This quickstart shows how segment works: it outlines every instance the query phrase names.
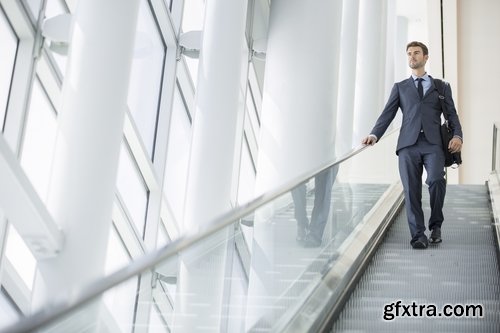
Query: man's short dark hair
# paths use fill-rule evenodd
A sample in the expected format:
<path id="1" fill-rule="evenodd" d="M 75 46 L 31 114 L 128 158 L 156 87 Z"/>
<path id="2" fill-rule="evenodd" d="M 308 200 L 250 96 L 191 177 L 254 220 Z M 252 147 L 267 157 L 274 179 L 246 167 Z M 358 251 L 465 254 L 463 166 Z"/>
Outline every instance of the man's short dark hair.
<path id="1" fill-rule="evenodd" d="M 406 47 L 406 51 L 411 47 L 421 47 L 424 55 L 428 55 L 428 49 L 426 45 L 421 42 L 415 41 L 411 41 L 413 42 L 408 43 Z"/>

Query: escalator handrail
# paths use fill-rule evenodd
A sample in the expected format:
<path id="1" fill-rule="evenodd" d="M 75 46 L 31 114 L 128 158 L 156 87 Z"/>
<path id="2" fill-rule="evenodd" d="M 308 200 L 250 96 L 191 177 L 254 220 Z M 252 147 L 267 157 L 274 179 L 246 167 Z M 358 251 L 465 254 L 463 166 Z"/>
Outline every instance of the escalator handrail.
<path id="1" fill-rule="evenodd" d="M 277 198 L 289 192 L 294 188 L 325 170 L 340 164 L 365 150 L 370 146 L 362 145 L 353 149 L 343 156 L 299 176 L 270 191 L 265 193 L 246 203 L 239 206 L 232 210 L 221 215 L 206 225 L 194 230 L 185 233 L 174 241 L 143 256 L 133 261 L 125 267 L 77 291 L 67 300 L 48 305 L 8 327 L 0 329 L 0 333 L 11 333 L 31 331 L 42 327 L 68 314 L 98 297 L 108 290 L 131 278 L 140 274 L 193 245 L 241 219 Z M 383 136 L 379 141 L 384 139 L 400 129 L 395 128 Z"/>

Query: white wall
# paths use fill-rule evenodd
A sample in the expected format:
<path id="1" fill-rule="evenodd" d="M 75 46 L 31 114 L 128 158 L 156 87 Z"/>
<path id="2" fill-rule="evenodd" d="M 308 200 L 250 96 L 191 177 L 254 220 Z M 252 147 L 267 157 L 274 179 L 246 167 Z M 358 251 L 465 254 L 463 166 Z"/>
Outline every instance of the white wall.
<path id="1" fill-rule="evenodd" d="M 458 66 L 458 90 L 455 90 L 455 97 L 460 107 L 458 111 L 461 119 L 464 135 L 463 158 L 464 162 L 460 172 L 460 183 L 469 184 L 482 184 L 487 180 L 491 167 L 492 135 L 493 122 L 500 120 L 500 107 L 496 99 L 500 91 L 500 66 L 498 66 L 498 57 L 500 53 L 500 44 L 497 38 L 500 28 L 500 0 L 457 0 Z"/>

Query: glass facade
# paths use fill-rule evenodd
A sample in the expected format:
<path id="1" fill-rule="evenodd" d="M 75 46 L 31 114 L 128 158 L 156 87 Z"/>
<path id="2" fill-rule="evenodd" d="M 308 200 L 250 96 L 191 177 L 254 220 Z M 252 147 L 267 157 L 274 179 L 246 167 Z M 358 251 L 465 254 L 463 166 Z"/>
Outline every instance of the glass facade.
<path id="1" fill-rule="evenodd" d="M 185 191 L 185 184 L 187 180 L 187 175 L 189 156 L 189 149 L 186 149 L 190 141 L 191 124 L 191 120 L 187 111 L 187 105 L 185 104 L 179 84 L 176 84 L 173 103 L 171 119 L 171 127 L 168 145 L 167 155 L 172 157 L 167 160 L 164 184 L 164 190 L 167 200 L 172 203 L 174 216 L 177 221 L 182 221 L 183 211 Z"/>
<path id="2" fill-rule="evenodd" d="M 9 294 L 7 294 L 6 290 L 2 287 L 0 291 L 0 320 L 4 325 L 8 325 L 13 324 L 20 319 L 21 315 L 21 311 L 16 307 Z"/>
<path id="3" fill-rule="evenodd" d="M 141 238 L 142 238 L 144 232 L 148 195 L 148 190 L 127 145 L 124 143 L 122 146 L 119 165 L 117 184 L 117 188 L 123 205 Z"/>
<path id="4" fill-rule="evenodd" d="M 161 90 L 165 59 L 167 50 L 154 16 L 147 1 L 142 1 L 140 7 L 136 36 L 135 37 L 135 48 L 129 89 L 128 104 L 131 113 L 143 143 L 150 157 L 153 158 L 158 115 L 162 88 Z"/>
<path id="5" fill-rule="evenodd" d="M 53 156 L 55 143 L 57 132 L 57 120 L 55 111 L 38 78 L 34 83 L 32 91 L 30 107 L 27 114 L 23 144 L 21 154 L 21 164 L 39 195 L 43 199 L 47 198 L 49 182 L 51 175 L 52 159 L 47 157 Z"/>
<path id="6" fill-rule="evenodd" d="M 0 129 L 3 129 L 6 115 L 10 89 L 14 68 L 18 39 L 4 13 L 0 6 L 0 44 L 2 47 L 0 51 Z"/>
<path id="7" fill-rule="evenodd" d="M 118 168 L 112 226 L 106 254 L 106 274 L 111 274 L 151 250 L 168 244 L 180 236 L 188 169 L 197 82 L 198 59 L 186 57 L 179 53 L 177 42 L 179 33 L 203 29 L 205 0 L 141 0 L 135 37 L 135 42 L 127 100 L 126 118 Z M 37 31 L 39 15 L 48 19 L 63 14 L 73 14 L 74 3 L 61 0 L 24 0 L 0 4 L 0 128 L 8 130 L 11 147 L 37 195 L 46 203 L 50 190 L 52 173 L 54 150 L 57 140 L 58 117 L 68 56 L 52 50 L 50 40 L 46 39 L 40 44 L 41 52 L 34 52 L 41 32 Z M 172 323 L 177 285 L 176 277 L 167 272 L 157 272 L 154 288 L 138 279 L 132 280 L 104 295 L 106 323 L 122 331 L 128 331 L 139 318 L 149 318 L 151 332 L 168 332 Z M 37 259 L 13 226 L 0 213 L 0 226 L 5 225 L 4 241 L 0 240 L 0 249 L 4 264 L 0 259 L 0 328 L 17 320 L 19 316 L 30 312 L 31 291 L 37 268 Z M 251 188 L 255 174 L 254 157 L 258 130 L 258 108 L 253 97 L 249 97 L 246 107 L 248 127 L 251 144 L 246 143 L 248 139 L 239 138 L 244 144 L 236 173 L 242 173 L 240 197 L 233 200 L 247 200 L 251 195 Z M 138 306 L 149 293 L 155 301 L 144 307 Z M 252 95 L 260 94 L 259 87 L 252 87 Z M 19 65 L 24 69 L 19 74 L 14 69 Z M 11 94 L 14 81 L 17 93 Z M 11 122 L 4 120 L 12 114 Z M 168 124 L 158 122 L 167 118 Z M 9 100 L 17 101 L 11 107 Z"/>

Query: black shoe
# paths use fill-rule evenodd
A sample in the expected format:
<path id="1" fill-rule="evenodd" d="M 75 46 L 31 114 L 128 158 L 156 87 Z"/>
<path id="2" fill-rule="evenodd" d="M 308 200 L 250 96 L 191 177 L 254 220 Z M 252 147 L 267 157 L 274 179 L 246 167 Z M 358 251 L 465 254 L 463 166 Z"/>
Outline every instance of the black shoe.
<path id="1" fill-rule="evenodd" d="M 441 234 L 441 230 L 440 227 L 434 227 L 429 238 L 429 243 L 436 244 L 442 242 Z"/>
<path id="2" fill-rule="evenodd" d="M 421 236 L 416 240 L 411 242 L 412 247 L 415 249 L 426 249 L 428 246 L 428 241 L 426 237 L 425 236 Z"/>
<path id="3" fill-rule="evenodd" d="M 322 241 L 317 239 L 311 235 L 307 235 L 304 241 L 304 247 L 309 248 L 316 248 L 321 246 Z"/>
<path id="4" fill-rule="evenodd" d="M 296 240 L 297 242 L 302 243 L 306 240 L 307 230 L 304 228 L 298 227 L 297 229 L 297 233 Z"/>

